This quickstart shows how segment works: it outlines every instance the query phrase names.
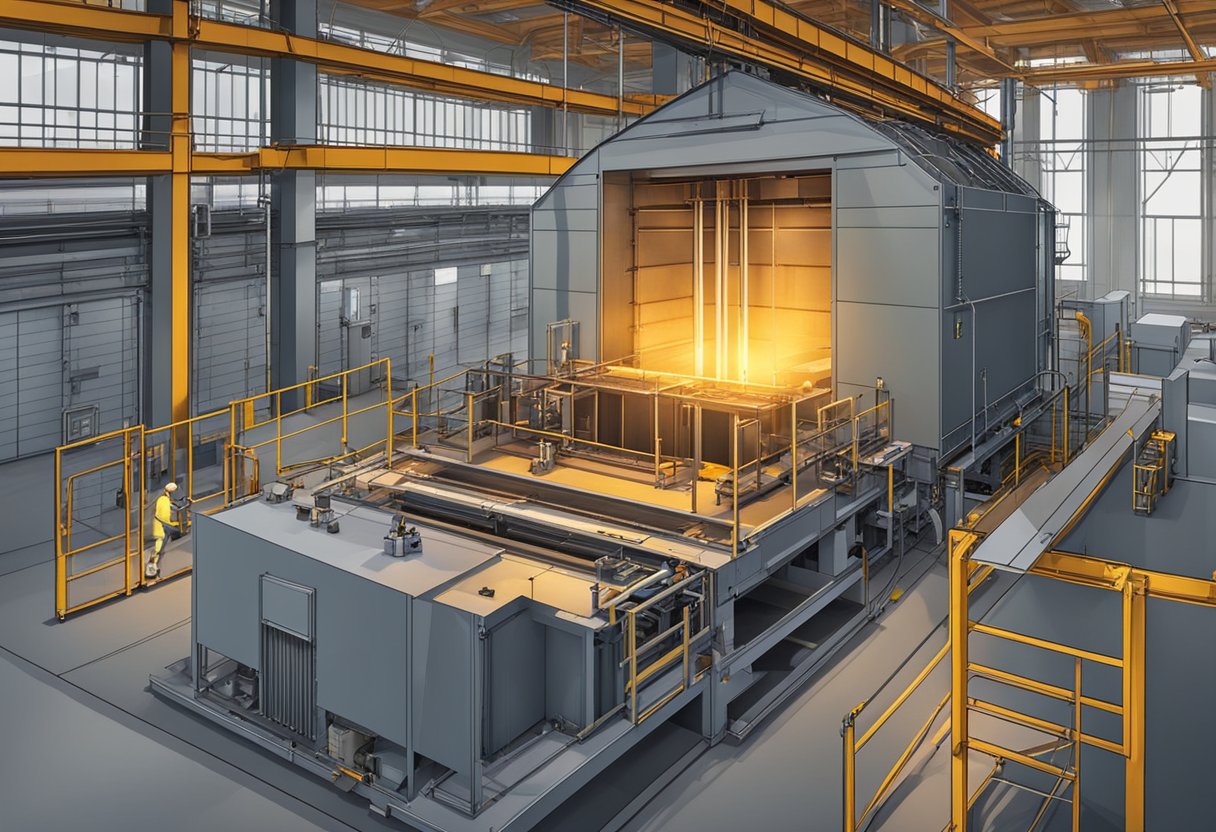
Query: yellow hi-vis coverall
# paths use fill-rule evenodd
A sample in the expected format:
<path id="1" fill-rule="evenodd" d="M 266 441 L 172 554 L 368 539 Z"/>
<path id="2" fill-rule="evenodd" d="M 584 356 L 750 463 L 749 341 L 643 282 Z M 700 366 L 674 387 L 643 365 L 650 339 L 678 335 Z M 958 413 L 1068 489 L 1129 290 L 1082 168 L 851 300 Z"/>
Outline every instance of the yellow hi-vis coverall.
<path id="1" fill-rule="evenodd" d="M 167 532 L 166 526 L 173 528 L 178 527 L 174 520 L 174 508 L 169 494 L 163 493 L 156 499 L 153 523 L 154 550 L 153 557 L 153 564 L 157 561 L 163 549 Z"/>

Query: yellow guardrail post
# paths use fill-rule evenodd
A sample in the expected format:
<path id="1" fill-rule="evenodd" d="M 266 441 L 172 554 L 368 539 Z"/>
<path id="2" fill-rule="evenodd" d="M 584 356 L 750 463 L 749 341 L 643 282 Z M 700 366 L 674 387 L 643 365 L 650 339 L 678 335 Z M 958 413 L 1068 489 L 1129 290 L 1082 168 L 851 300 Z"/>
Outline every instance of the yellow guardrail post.
<path id="1" fill-rule="evenodd" d="M 863 702 L 855 706 L 844 719 L 841 726 L 843 762 L 843 832 L 856 832 L 856 753 L 855 726 L 856 720 L 867 704 Z"/>
<path id="2" fill-rule="evenodd" d="M 393 406 L 391 372 L 391 357 L 385 358 L 386 412 L 387 430 L 385 446 L 385 453 L 386 467 L 391 467 L 394 441 L 395 429 Z"/>
<path id="3" fill-rule="evenodd" d="M 418 389 L 416 385 L 411 392 L 411 444 L 413 448 L 418 448 Z"/>
<path id="4" fill-rule="evenodd" d="M 473 413 L 474 409 L 474 393 L 466 393 L 466 410 L 467 432 L 466 462 L 471 463 L 473 459 L 474 425 Z"/>
<path id="5" fill-rule="evenodd" d="M 64 579 L 66 572 L 66 564 L 63 537 L 65 530 L 63 519 L 62 504 L 64 497 L 61 492 L 62 456 L 62 448 L 56 448 L 54 457 L 55 497 L 54 505 L 56 576 L 56 615 L 59 620 L 63 620 L 66 613 L 66 583 Z"/>
<path id="6" fill-rule="evenodd" d="M 968 557 L 971 544 L 976 539 L 974 534 L 952 531 L 948 535 L 949 609 L 949 637 L 951 665 L 951 815 L 953 832 L 967 832 L 969 799 L 968 784 L 968 703 L 967 699 L 968 677 L 968 639 L 970 631 L 968 596 Z"/>
<path id="7" fill-rule="evenodd" d="M 122 491 L 125 496 L 123 525 L 124 529 L 123 542 L 124 549 L 123 568 L 124 594 L 129 596 L 132 592 L 131 571 L 131 527 L 130 512 L 132 503 L 129 485 L 130 479 L 131 445 L 129 432 L 123 432 L 123 457 L 122 472 L 123 480 Z M 143 572 L 141 568 L 140 573 L 140 584 L 143 584 Z M 142 515 L 142 502 L 139 509 Z"/>

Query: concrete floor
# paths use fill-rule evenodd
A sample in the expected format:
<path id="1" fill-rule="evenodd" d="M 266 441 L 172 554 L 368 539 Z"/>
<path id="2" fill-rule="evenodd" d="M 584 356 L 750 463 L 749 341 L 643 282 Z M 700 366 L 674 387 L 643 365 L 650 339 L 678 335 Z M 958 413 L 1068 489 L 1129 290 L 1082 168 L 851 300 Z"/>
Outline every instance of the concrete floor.
<path id="1" fill-rule="evenodd" d="M 101 829 L 163 830 L 168 815 L 182 828 L 388 830 L 404 827 L 369 814 L 366 805 L 161 701 L 147 690 L 147 675 L 188 654 L 190 577 L 186 576 L 56 623 L 53 613 L 53 549 L 50 540 L 51 459 L 43 456 L 0 467 L 0 686 L 8 706 L 0 710 L 0 735 L 11 740 L 0 775 L 3 830 L 64 828 L 87 819 Z M 813 679 L 811 684 L 741 745 L 722 744 L 706 751 L 625 825 L 628 830 L 720 830 L 744 828 L 834 830 L 840 829 L 840 719 L 856 702 L 872 694 L 895 668 L 906 662 L 868 711 L 875 717 L 944 641 L 945 575 L 936 555 L 914 550 L 908 555 L 898 584 L 909 591 Z M 859 795 L 867 796 L 930 705 L 912 705 L 874 740 L 872 756 L 859 761 Z M 916 791 L 930 817 L 945 817 L 946 803 L 925 790 Z M 576 812 L 564 812 L 552 829 L 596 828 Z M 935 702 L 946 682 L 944 672 L 931 678 L 924 695 Z M 63 800 L 66 786 L 83 799 Z M 998 592 L 981 588 L 976 603 Z M 882 587 L 889 570 L 875 576 L 875 587 Z M 908 829 L 898 822 L 881 828 Z"/>

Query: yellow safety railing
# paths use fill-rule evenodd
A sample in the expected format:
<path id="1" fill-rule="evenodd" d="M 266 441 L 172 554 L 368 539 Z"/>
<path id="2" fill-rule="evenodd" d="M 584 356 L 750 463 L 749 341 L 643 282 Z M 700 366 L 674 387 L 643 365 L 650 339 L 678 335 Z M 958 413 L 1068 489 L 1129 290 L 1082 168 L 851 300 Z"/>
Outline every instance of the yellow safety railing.
<path id="1" fill-rule="evenodd" d="M 859 815 L 857 811 L 857 756 L 924 685 L 949 654 L 950 646 L 947 641 L 872 724 L 857 737 L 857 720 L 882 691 L 878 692 L 852 709 L 842 720 L 841 734 L 843 750 L 844 832 L 855 832 L 867 824 L 889 794 L 917 750 L 922 744 L 950 702 L 951 696 L 948 688 L 902 749 Z M 991 566 L 984 569 L 973 569 L 969 577 L 969 588 L 973 589 L 981 584 L 991 571 Z M 948 718 L 936 733 L 934 743 L 949 726 Z"/>
<path id="2" fill-rule="evenodd" d="M 182 530 L 188 530 L 192 515 L 211 513 L 259 491 L 265 470 L 274 478 L 382 452 L 391 463 L 392 412 L 391 361 L 387 357 L 366 365 L 232 402 L 227 408 L 158 427 L 133 426 L 55 449 L 56 615 L 59 619 L 148 585 L 143 560 L 155 501 L 167 481 L 180 484 L 175 498 L 188 506 L 181 516 Z M 185 547 L 165 546 L 159 581 L 189 572 L 193 561 Z M 352 394 L 350 379 L 357 373 L 370 382 L 364 400 Z M 320 416 L 318 420 L 296 428 L 295 416 Z M 332 453 L 316 456 L 315 449 L 329 442 Z M 290 404 L 287 396 L 295 391 L 304 404 Z M 81 493 L 88 493 L 87 517 Z M 361 438 L 355 446 L 350 442 L 357 433 Z"/>
<path id="3" fill-rule="evenodd" d="M 1085 745 L 1118 755 L 1126 760 L 1128 829 L 1143 830 L 1142 793 L 1136 796 L 1134 783 L 1142 783 L 1143 601 L 1147 582 L 1129 567 L 1061 553 L 1048 553 L 1032 570 L 1037 574 L 1122 592 L 1123 655 L 1112 656 L 970 619 L 966 578 L 976 566 L 970 558 L 982 537 L 972 532 L 952 530 L 949 536 L 950 587 L 952 828 L 965 832 L 975 797 L 968 788 L 968 753 L 975 750 L 998 761 L 1013 762 L 1055 778 L 1054 786 L 1044 797 L 1035 825 L 1066 784 L 1071 785 L 1071 827 L 1076 832 L 1080 826 L 1081 748 Z M 1054 684 L 971 660 L 969 641 L 975 634 L 1072 659 L 1071 685 Z M 1064 765 L 1044 761 L 1037 755 L 1013 749 L 973 736 L 969 717 L 973 712 L 1051 737 L 1048 747 L 1055 749 L 1072 748 L 1071 761 Z M 1070 706 L 1072 724 L 1062 724 L 995 701 L 1001 688 L 1009 688 Z M 1081 682 L 1083 667 L 1086 663 L 1117 669 L 1121 676 L 1122 701 L 1118 703 L 1083 694 Z M 1099 710 L 1121 718 L 1121 736 L 1118 742 L 1086 731 L 1081 724 L 1083 708 Z M 994 683 L 987 699 L 972 695 L 970 683 L 975 678 Z M 1021 789 L 1018 783 L 1004 778 L 1005 784 Z"/>
<path id="4" fill-rule="evenodd" d="M 273 449 L 274 477 L 281 477 L 304 468 L 313 468 L 361 458 L 382 451 L 391 459 L 392 414 L 391 361 L 387 357 L 354 368 L 234 401 L 230 405 L 232 444 L 240 444 L 245 451 L 261 458 Z M 291 416 L 306 414 L 321 414 L 320 421 L 285 431 L 284 424 Z M 368 389 L 356 394 L 351 393 L 351 378 L 360 377 Z M 358 427 L 366 442 L 352 447 L 352 426 Z M 327 443 L 333 452 L 317 456 L 301 454 L 301 449 L 310 454 Z M 351 407 L 352 398 L 367 396 L 374 400 Z M 297 406 L 284 405 L 288 396 L 305 402 Z M 270 414 L 262 420 L 250 415 L 264 410 Z M 338 391 L 330 396 L 323 395 L 327 385 Z M 382 381 L 383 387 L 373 386 L 371 379 Z"/>
<path id="5" fill-rule="evenodd" d="M 62 619 L 68 612 L 86 608 L 114 597 L 131 594 L 142 580 L 143 505 L 144 501 L 143 478 L 137 475 L 142 465 L 142 427 L 133 426 L 56 448 L 54 459 L 56 495 L 54 508 L 56 577 L 55 602 L 57 618 Z M 93 499 L 79 500 L 76 493 L 87 488 Z M 78 514 L 82 503 L 88 503 L 88 521 Z M 78 525 L 84 527 L 85 533 L 72 537 Z M 81 470 L 68 470 L 78 465 Z"/>
<path id="6" fill-rule="evenodd" d="M 707 606 L 704 600 L 696 606 L 696 620 L 687 604 L 682 607 L 680 621 L 665 630 L 653 635 L 643 643 L 639 643 L 638 617 L 660 601 L 674 594 L 690 592 L 703 599 L 708 599 L 705 573 L 699 573 L 681 580 L 673 581 L 672 585 L 642 602 L 625 610 L 622 621 L 625 637 L 625 657 L 622 663 L 626 667 L 625 688 L 627 716 L 633 724 L 639 724 L 653 715 L 699 680 L 704 671 L 697 671 L 692 645 L 709 633 Z M 655 683 L 678 664 L 680 671 L 678 680 L 666 688 L 649 704 L 642 706 L 639 699 L 640 692 L 650 684 Z M 610 620 L 616 620 L 616 606 L 610 608 Z"/>

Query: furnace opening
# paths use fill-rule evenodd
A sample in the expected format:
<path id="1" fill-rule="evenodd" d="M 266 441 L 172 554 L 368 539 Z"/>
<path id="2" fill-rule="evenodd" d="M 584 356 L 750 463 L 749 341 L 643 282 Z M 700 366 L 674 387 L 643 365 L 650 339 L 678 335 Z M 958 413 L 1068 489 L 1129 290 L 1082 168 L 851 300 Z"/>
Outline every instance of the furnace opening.
<path id="1" fill-rule="evenodd" d="M 801 174 L 671 180 L 626 173 L 605 175 L 602 249 L 601 356 L 608 361 L 663 372 L 788 388 L 809 385 L 830 390 L 832 385 L 831 326 L 831 178 L 827 171 Z"/>

